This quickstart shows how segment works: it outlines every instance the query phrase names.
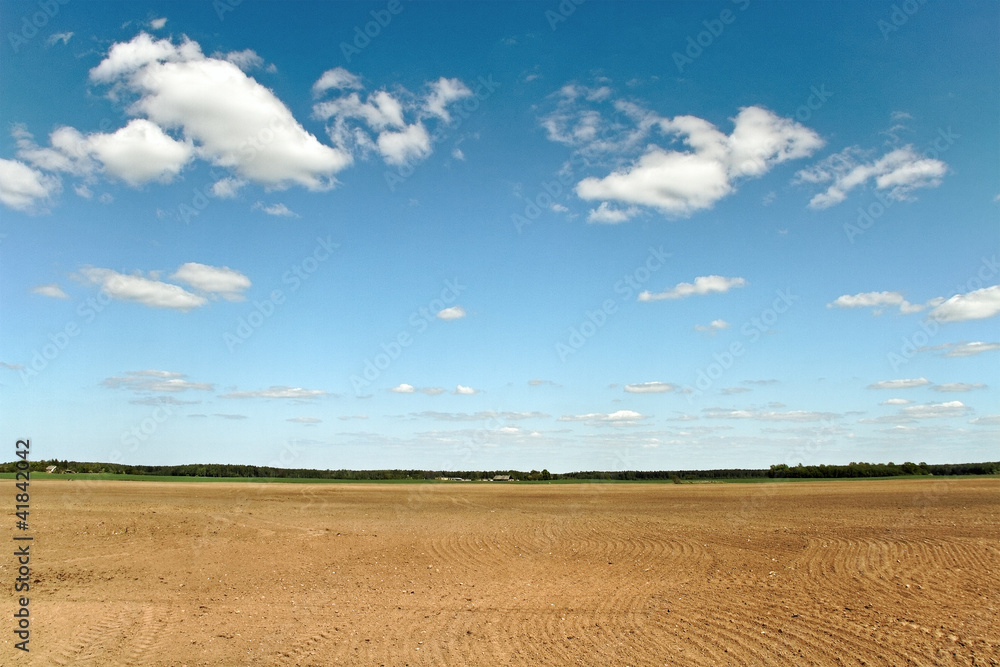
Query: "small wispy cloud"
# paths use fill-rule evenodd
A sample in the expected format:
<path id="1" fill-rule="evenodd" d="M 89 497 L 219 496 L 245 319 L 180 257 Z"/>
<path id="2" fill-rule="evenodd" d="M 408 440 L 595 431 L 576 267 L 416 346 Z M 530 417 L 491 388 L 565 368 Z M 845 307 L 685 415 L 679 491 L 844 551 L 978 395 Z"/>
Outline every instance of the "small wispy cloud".
<path id="1" fill-rule="evenodd" d="M 915 388 L 932 384 L 928 379 L 921 377 L 920 378 L 885 380 L 868 385 L 868 389 L 889 390 Z"/>
<path id="2" fill-rule="evenodd" d="M 712 335 L 713 335 L 719 331 L 729 328 L 730 324 L 722 319 L 715 319 L 707 325 L 695 325 L 694 330 Z"/>
<path id="3" fill-rule="evenodd" d="M 251 399 L 255 398 L 272 399 L 312 399 L 327 395 L 329 393 L 323 390 L 284 386 L 272 386 L 267 389 L 252 391 L 237 391 L 228 393 L 221 396 L 221 398 L 236 399 Z"/>
<path id="4" fill-rule="evenodd" d="M 744 287 L 748 282 L 742 277 L 729 278 L 717 275 L 697 276 L 693 283 L 680 283 L 670 289 L 657 293 L 646 291 L 640 292 L 638 301 L 655 301 L 667 299 L 679 299 L 697 295 L 703 295 L 713 293 L 725 293 L 732 289 Z"/>
<path id="5" fill-rule="evenodd" d="M 70 298 L 61 288 L 57 283 L 51 283 L 49 284 L 41 285 L 31 288 L 30 293 L 52 298 L 65 299 Z"/>
<path id="6" fill-rule="evenodd" d="M 46 40 L 46 46 L 52 46 L 61 41 L 66 46 L 75 33 L 71 32 L 62 32 L 60 33 L 55 33 L 49 36 Z"/>
<path id="7" fill-rule="evenodd" d="M 436 317 L 442 320 L 449 321 L 460 319 L 466 317 L 467 314 L 465 310 L 462 306 L 454 306 L 440 310 L 436 313 Z"/>
<path id="8" fill-rule="evenodd" d="M 265 205 L 261 200 L 252 205 L 251 209 L 262 211 L 268 215 L 280 217 L 300 217 L 292 211 L 283 203 L 277 203 L 270 205 Z"/>
<path id="9" fill-rule="evenodd" d="M 674 391 L 676 386 L 668 383 L 657 381 L 651 381 L 647 382 L 624 385 L 624 391 L 628 393 L 642 394 L 647 393 L 664 393 Z"/>

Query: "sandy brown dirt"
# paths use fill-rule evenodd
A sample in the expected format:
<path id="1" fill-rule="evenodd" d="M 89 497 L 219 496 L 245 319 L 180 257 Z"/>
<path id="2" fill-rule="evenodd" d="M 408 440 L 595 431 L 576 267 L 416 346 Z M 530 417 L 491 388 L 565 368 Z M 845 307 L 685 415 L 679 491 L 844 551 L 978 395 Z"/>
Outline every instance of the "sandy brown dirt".
<path id="1" fill-rule="evenodd" d="M 32 481 L 32 632 L 29 657 L 13 649 L 11 613 L 4 613 L 0 663 L 43 665 L 616 665 L 877 665 L 1000 664 L 1000 479 L 687 485 L 527 485 L 492 483 L 321 485 Z M 13 610 L 14 557 L 0 557 L 0 576 L 9 593 L 4 609 Z"/>

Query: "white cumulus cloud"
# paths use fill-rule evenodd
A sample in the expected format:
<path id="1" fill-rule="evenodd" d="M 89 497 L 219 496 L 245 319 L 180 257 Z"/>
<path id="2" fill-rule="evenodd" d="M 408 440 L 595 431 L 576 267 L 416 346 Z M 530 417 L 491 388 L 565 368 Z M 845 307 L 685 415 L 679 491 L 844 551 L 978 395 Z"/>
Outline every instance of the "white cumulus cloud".
<path id="1" fill-rule="evenodd" d="M 349 154 L 321 143 L 297 122 L 287 107 L 270 91 L 228 60 L 205 56 L 196 42 L 186 40 L 176 45 L 167 39 L 155 40 L 146 33 L 141 33 L 130 41 L 113 45 L 107 56 L 89 75 L 95 83 L 112 84 L 111 94 L 114 99 L 126 93 L 137 98 L 128 108 L 129 112 L 161 127 L 175 129 L 196 147 L 197 155 L 218 166 L 230 169 L 240 178 L 274 188 L 300 185 L 312 190 L 322 190 L 333 186 L 333 174 L 352 163 Z M 234 58 L 245 65 L 252 57 L 245 54 Z"/>
<path id="2" fill-rule="evenodd" d="M 49 199 L 53 195 L 61 191 L 61 184 L 58 177 L 46 174 L 19 161 L 15 160 L 0 159 L 0 202 L 12 209 L 24 211 L 33 210 L 38 203 Z"/>
<path id="3" fill-rule="evenodd" d="M 228 300 L 233 301 L 243 300 L 243 292 L 251 286 L 251 282 L 248 277 L 238 271 L 225 267 L 217 267 L 193 262 L 189 262 L 184 264 L 170 277 L 203 292 L 219 295 Z"/>
<path id="4" fill-rule="evenodd" d="M 686 217 L 700 210 L 711 208 L 716 202 L 733 192 L 739 179 L 761 177 L 777 163 L 809 156 L 824 143 L 815 132 L 788 118 L 783 118 L 764 108 L 755 106 L 745 107 L 732 119 L 735 128 L 728 136 L 710 122 L 694 116 L 680 116 L 673 118 L 655 118 L 630 108 L 619 106 L 619 112 L 637 119 L 639 131 L 644 135 L 654 126 L 666 138 L 680 141 L 688 150 L 669 149 L 652 143 L 638 159 L 602 178 L 590 177 L 581 180 L 576 187 L 576 194 L 584 199 L 652 207 L 670 216 Z M 599 134 L 601 123 L 599 116 L 590 116 L 590 130 L 587 125 L 587 116 L 583 116 L 576 127 L 576 141 L 586 143 Z"/>
<path id="5" fill-rule="evenodd" d="M 1000 285 L 995 285 L 963 294 L 955 295 L 945 300 L 937 299 L 930 303 L 934 306 L 928 317 L 939 322 L 958 322 L 990 318 L 1000 313 Z"/>
<path id="6" fill-rule="evenodd" d="M 132 274 L 123 274 L 107 268 L 89 267 L 79 270 L 80 275 L 91 283 L 100 285 L 102 291 L 113 299 L 136 302 L 147 306 L 185 311 L 205 305 L 208 301 L 205 297 L 189 292 L 178 285 L 167 283 L 144 276 L 140 273 Z"/>
<path id="7" fill-rule="evenodd" d="M 173 179 L 192 158 L 194 149 L 190 141 L 178 141 L 167 135 L 159 126 L 145 119 L 135 119 L 114 133 L 89 135 L 88 139 L 89 147 L 94 156 L 103 163 L 105 171 L 133 186 L 137 186 L 153 180 L 168 182 Z"/>
<path id="8" fill-rule="evenodd" d="M 899 291 L 883 291 L 881 292 L 869 292 L 852 295 L 842 295 L 832 302 L 827 304 L 827 308 L 872 308 L 877 316 L 881 314 L 885 307 L 898 307 L 900 313 L 907 314 L 918 312 L 923 310 L 925 306 L 908 302 Z"/>

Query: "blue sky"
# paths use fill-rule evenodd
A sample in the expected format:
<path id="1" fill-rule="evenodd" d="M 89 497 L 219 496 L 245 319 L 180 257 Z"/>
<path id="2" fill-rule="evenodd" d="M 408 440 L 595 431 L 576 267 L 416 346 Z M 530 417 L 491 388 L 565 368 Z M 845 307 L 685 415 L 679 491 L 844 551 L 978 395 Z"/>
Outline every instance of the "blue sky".
<path id="1" fill-rule="evenodd" d="M 325 468 L 536 469 L 676 469 L 870 461 L 952 462 L 996 459 L 1000 424 L 998 70 L 1000 12 L 995 3 L 693 2 L 316 3 L 312 2 L 68 3 L 0 2 L 4 39 L 0 61 L 0 386 L 5 440 L 32 437 L 35 457 L 151 464 L 214 462 Z"/>

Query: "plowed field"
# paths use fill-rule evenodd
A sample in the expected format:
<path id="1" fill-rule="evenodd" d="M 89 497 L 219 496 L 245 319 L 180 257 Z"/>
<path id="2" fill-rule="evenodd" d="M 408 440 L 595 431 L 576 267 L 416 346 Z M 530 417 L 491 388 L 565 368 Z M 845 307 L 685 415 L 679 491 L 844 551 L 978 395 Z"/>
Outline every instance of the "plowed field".
<path id="1" fill-rule="evenodd" d="M 264 484 L 32 481 L 31 653 L 14 651 L 11 613 L 5 611 L 0 663 L 44 665 L 665 665 L 1000 665 L 1000 479 L 931 479 L 753 484 L 528 484 L 504 483 L 378 484 Z M 8 610 L 13 610 L 15 558 L 0 557 Z M 14 531 L 12 515 L 4 536 L 9 546 Z"/>

